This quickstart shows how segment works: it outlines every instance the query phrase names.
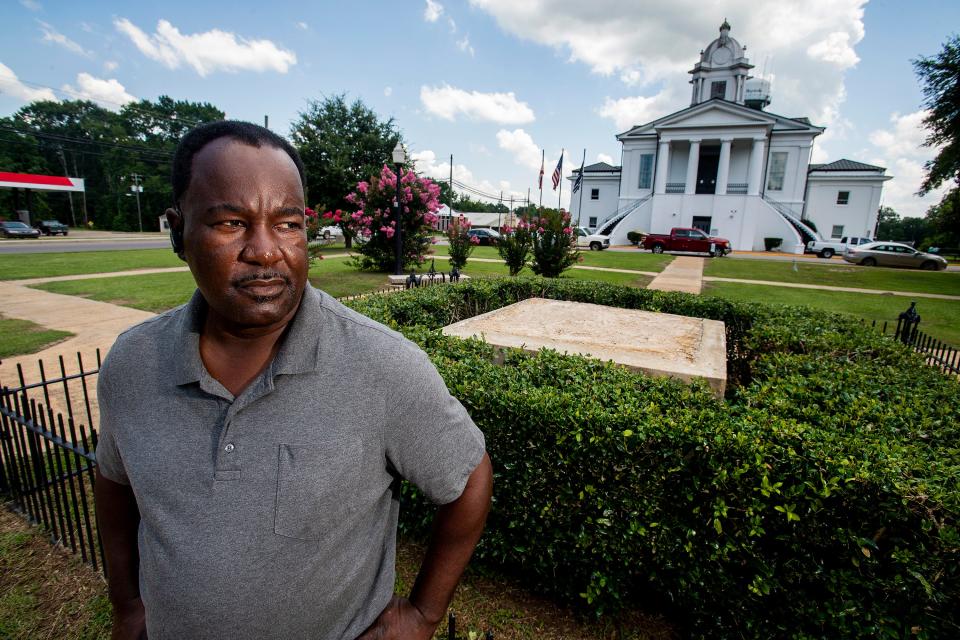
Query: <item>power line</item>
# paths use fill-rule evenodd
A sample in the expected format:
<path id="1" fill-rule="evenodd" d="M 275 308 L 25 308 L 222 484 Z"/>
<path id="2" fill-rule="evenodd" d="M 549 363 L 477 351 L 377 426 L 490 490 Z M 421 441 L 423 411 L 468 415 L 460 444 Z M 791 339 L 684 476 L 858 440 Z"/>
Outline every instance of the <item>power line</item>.
<path id="1" fill-rule="evenodd" d="M 77 144 L 95 145 L 102 147 L 114 148 L 133 152 L 149 154 L 158 157 L 158 159 L 169 160 L 173 158 L 173 152 L 136 145 L 132 145 L 106 141 L 99 141 L 31 130 L 26 130 L 5 126 L 0 126 L 0 131 L 23 135 L 28 135 L 43 140 L 48 140 L 58 142 L 67 142 Z"/>

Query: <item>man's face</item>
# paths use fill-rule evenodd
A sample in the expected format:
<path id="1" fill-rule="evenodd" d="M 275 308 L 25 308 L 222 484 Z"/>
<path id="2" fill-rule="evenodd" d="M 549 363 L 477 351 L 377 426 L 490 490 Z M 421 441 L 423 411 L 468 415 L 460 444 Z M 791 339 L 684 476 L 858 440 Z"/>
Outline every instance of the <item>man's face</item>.
<path id="1" fill-rule="evenodd" d="M 239 328 L 268 328 L 289 321 L 296 312 L 306 283 L 309 264 L 304 226 L 304 201 L 302 184 L 295 164 L 283 150 L 264 145 L 258 148 L 227 138 L 220 138 L 207 145 L 194 156 L 190 184 L 181 201 L 184 256 L 201 292 L 213 313 Z"/>

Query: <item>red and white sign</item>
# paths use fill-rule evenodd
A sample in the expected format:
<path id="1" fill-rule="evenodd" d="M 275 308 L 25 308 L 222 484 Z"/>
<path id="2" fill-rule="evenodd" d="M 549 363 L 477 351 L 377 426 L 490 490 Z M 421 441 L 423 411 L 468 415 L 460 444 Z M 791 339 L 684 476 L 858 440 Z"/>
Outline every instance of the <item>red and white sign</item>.
<path id="1" fill-rule="evenodd" d="M 84 179 L 59 176 L 53 176 L 4 172 L 0 171 L 0 188 L 20 188 L 41 191 L 63 191 L 84 192 Z"/>

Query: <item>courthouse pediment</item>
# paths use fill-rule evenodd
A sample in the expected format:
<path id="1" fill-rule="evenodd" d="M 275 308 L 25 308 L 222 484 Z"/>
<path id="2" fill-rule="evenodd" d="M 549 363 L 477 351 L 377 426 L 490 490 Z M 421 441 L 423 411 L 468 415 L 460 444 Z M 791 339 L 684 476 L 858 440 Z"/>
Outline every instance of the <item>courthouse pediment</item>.
<path id="1" fill-rule="evenodd" d="M 757 126 L 780 131 L 790 130 L 800 132 L 806 131 L 820 133 L 823 129 L 798 120 L 788 118 L 723 100 L 716 99 L 701 103 L 645 124 L 637 126 L 630 130 L 617 136 L 621 140 L 655 134 L 660 131 L 674 129 L 714 127 L 736 127 Z"/>

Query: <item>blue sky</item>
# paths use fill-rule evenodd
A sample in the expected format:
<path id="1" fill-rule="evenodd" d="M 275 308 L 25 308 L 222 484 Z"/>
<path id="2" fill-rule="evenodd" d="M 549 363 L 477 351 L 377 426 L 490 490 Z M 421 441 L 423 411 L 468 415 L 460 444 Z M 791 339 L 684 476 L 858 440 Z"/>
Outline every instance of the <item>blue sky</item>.
<path id="1" fill-rule="evenodd" d="M 603 159 L 619 164 L 618 131 L 689 106 L 687 73 L 726 17 L 759 73 L 773 79 L 773 113 L 807 117 L 828 128 L 815 146 L 816 162 L 844 157 L 884 165 L 896 178 L 885 185 L 884 201 L 905 215 L 921 215 L 939 194 L 923 199 L 913 197 L 931 150 L 922 147 L 921 96 L 909 59 L 935 53 L 960 20 L 960 3 L 833 0 L 627 2 L 623 0 L 432 0 L 332 2 L 234 1 L 228 9 L 205 3 L 56 2 L 44 0 L 4 0 L 0 25 L 0 114 L 9 115 L 32 98 L 88 96 L 111 108 L 133 98 L 173 97 L 215 103 L 231 117 L 259 122 L 268 114 L 271 128 L 282 133 L 310 100 L 340 93 L 362 100 L 383 117 L 395 117 L 422 172 L 446 178 L 450 153 L 454 155 L 455 177 L 484 191 L 536 196 L 540 149 L 547 150 L 547 184 L 543 202 L 556 202 L 557 193 L 549 190 L 549 175 L 563 148 L 567 149 L 566 170 L 578 165 L 584 147 L 588 163 Z"/>

